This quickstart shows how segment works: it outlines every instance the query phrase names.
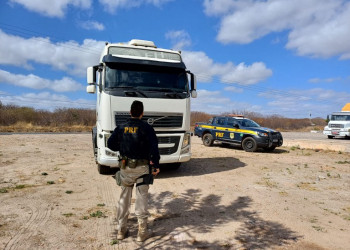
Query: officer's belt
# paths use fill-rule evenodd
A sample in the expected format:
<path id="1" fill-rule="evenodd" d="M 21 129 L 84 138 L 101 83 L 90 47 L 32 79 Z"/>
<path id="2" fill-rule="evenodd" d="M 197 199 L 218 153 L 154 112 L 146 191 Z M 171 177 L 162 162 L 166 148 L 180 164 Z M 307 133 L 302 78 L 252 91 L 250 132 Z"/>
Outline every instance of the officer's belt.
<path id="1" fill-rule="evenodd" d="M 125 161 L 125 166 L 128 166 L 130 168 L 135 168 L 139 166 L 144 166 L 149 164 L 149 161 L 145 159 L 133 159 L 123 156 L 122 159 L 122 161 Z"/>

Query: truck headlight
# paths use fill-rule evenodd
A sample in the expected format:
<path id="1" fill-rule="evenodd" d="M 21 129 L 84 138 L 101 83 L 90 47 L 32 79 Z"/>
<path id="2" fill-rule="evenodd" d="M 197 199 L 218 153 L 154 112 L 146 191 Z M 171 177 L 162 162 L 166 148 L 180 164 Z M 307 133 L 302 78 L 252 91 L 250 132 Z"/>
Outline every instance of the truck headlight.
<path id="1" fill-rule="evenodd" d="M 267 137 L 268 135 L 268 133 L 262 132 L 258 132 L 258 135 L 261 137 Z"/>
<path id="2" fill-rule="evenodd" d="M 184 136 L 182 146 L 182 148 L 188 147 L 186 146 L 190 145 L 190 135 L 191 137 L 190 133 L 185 133 Z"/>
<path id="3" fill-rule="evenodd" d="M 111 150 L 107 148 L 105 150 L 105 154 L 108 156 L 113 157 L 117 157 L 118 155 L 118 153 Z"/>

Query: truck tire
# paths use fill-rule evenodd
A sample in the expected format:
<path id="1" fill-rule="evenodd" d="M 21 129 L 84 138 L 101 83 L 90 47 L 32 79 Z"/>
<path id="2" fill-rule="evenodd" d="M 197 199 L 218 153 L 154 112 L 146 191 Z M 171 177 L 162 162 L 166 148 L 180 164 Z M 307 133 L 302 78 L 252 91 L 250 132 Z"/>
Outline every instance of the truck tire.
<path id="1" fill-rule="evenodd" d="M 255 152 L 257 149 L 257 144 L 254 138 L 250 137 L 246 137 L 242 142 L 242 148 L 247 152 Z"/>
<path id="2" fill-rule="evenodd" d="M 334 137 L 335 136 L 328 135 L 328 139 L 333 139 Z"/>
<path id="3" fill-rule="evenodd" d="M 211 134 L 209 133 L 208 133 L 204 135 L 202 139 L 203 141 L 203 143 L 204 145 L 210 147 L 208 146 L 212 146 L 213 142 L 213 138 Z"/>
<path id="4" fill-rule="evenodd" d="M 98 152 L 97 143 L 97 128 L 95 127 L 93 127 L 92 132 L 92 138 L 93 152 L 95 161 L 97 164 L 97 156 Z"/>
<path id="5" fill-rule="evenodd" d="M 109 166 L 101 165 L 102 164 L 97 164 L 99 174 L 104 175 L 110 174 L 111 172 L 111 168 Z"/>

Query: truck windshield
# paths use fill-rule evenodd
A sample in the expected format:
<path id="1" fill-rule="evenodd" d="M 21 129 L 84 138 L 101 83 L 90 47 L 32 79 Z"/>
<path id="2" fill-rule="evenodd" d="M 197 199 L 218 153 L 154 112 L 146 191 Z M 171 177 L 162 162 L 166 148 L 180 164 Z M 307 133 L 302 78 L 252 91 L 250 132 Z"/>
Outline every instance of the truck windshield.
<path id="1" fill-rule="evenodd" d="M 332 121 L 350 121 L 350 115 L 332 115 L 331 118 Z"/>
<path id="2" fill-rule="evenodd" d="M 240 120 L 237 120 L 237 122 L 241 125 L 239 126 L 248 127 L 260 127 L 260 125 L 253 121 L 248 119 L 244 119 Z"/>
<path id="3" fill-rule="evenodd" d="M 177 68 L 161 67 L 146 65 L 124 64 L 107 64 L 105 76 L 105 89 L 122 88 L 131 89 L 133 88 L 144 91 L 155 91 L 177 93 L 188 93 L 188 82 L 187 75 L 184 69 Z"/>

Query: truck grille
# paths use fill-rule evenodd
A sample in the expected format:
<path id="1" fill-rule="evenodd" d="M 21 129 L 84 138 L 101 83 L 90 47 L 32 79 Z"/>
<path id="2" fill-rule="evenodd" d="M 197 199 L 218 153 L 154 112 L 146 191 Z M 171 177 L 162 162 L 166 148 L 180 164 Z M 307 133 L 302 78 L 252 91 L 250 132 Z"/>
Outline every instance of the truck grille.
<path id="1" fill-rule="evenodd" d="M 344 124 L 329 124 L 329 127 L 332 128 L 344 128 Z"/>
<path id="2" fill-rule="evenodd" d="M 164 137 L 158 137 L 159 151 L 160 155 L 167 155 L 174 154 L 178 149 L 179 144 L 180 140 L 180 136 L 168 136 Z M 162 144 L 174 144 L 174 146 L 170 147 L 161 147 Z"/>
<path id="3" fill-rule="evenodd" d="M 147 122 L 154 127 L 155 128 L 182 128 L 183 118 L 182 114 L 176 115 L 158 115 L 160 114 L 155 115 L 149 114 L 145 114 L 142 118 L 143 121 Z M 124 113 L 116 112 L 115 115 L 115 124 L 116 126 L 120 125 L 124 123 L 130 118 L 130 114 L 128 113 Z M 149 121 L 153 121 L 153 124 L 150 124 L 152 122 L 148 122 Z"/>

